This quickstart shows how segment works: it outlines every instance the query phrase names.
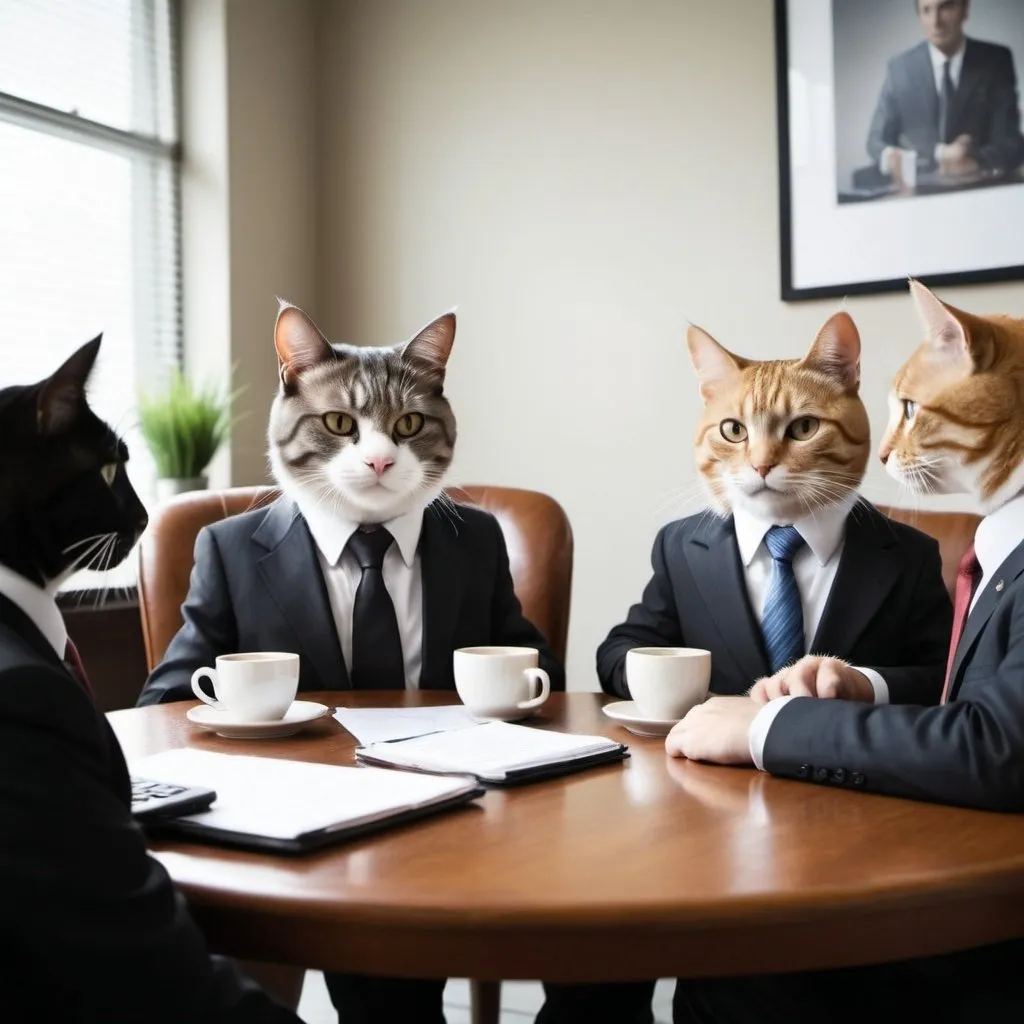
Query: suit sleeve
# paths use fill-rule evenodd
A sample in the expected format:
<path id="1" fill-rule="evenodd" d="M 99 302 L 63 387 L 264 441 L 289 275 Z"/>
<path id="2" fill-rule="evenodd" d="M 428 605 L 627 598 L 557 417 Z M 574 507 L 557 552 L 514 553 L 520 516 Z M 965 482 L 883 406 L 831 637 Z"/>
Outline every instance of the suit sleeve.
<path id="1" fill-rule="evenodd" d="M 3 929 L 20 937 L 5 966 L 30 976 L 46 964 L 45 983 L 41 978 L 39 1002 L 57 1008 L 79 1007 L 82 1020 L 158 1024 L 233 1022 L 295 1024 L 299 1019 L 276 1004 L 228 961 L 210 956 L 203 937 L 162 865 L 147 853 L 142 834 L 111 784 L 111 743 L 92 705 L 57 668 L 23 666 L 3 672 L 0 711 L 0 869 L 5 885 Z"/>
<path id="2" fill-rule="evenodd" d="M 910 594 L 903 633 L 905 644 L 899 664 L 894 666 L 869 665 L 886 681 L 890 704 L 934 705 L 939 702 L 943 685 L 952 625 L 952 607 L 941 573 L 941 559 L 937 542 L 922 535 L 920 539 L 921 554 L 916 582 Z"/>
<path id="3" fill-rule="evenodd" d="M 867 142 L 867 150 L 874 164 L 878 165 L 883 151 L 887 146 L 898 146 L 901 130 L 900 114 L 896 101 L 893 80 L 893 65 L 890 63 L 872 119 L 869 130 Z"/>
<path id="4" fill-rule="evenodd" d="M 988 123 L 985 143 L 975 147 L 975 154 L 984 169 L 1004 173 L 1016 169 L 1024 159 L 1024 138 L 1021 133 L 1020 114 L 1017 84 L 1012 54 L 1008 49 L 1000 55 L 999 68 L 992 89 L 988 111 Z"/>
<path id="5" fill-rule="evenodd" d="M 813 778 L 815 768 L 827 768 L 833 780 L 835 769 L 842 769 L 845 783 L 880 793 L 998 811 L 1024 811 L 1024 597 L 1018 596 L 1016 604 L 999 624 L 1008 631 L 1005 652 L 1000 661 L 967 669 L 957 699 L 940 707 L 872 706 L 842 701 L 795 697 L 779 712 L 768 734 L 764 752 L 764 768 L 773 774 L 800 779 Z"/>
<path id="6" fill-rule="evenodd" d="M 603 691 L 628 699 L 630 695 L 625 676 L 626 653 L 634 647 L 651 646 L 685 646 L 665 555 L 667 527 L 661 530 L 655 539 L 651 557 L 653 573 L 642 594 L 641 601 L 630 608 L 625 622 L 614 627 L 597 650 L 597 671 Z"/>
<path id="7" fill-rule="evenodd" d="M 153 670 L 137 701 L 138 706 L 181 700 L 192 699 L 191 675 L 199 667 L 212 666 L 217 655 L 237 650 L 237 625 L 220 552 L 214 534 L 206 527 L 197 536 L 189 588 L 182 610 L 183 624 L 170 643 L 162 661 Z"/>
<path id="8" fill-rule="evenodd" d="M 521 605 L 515 593 L 504 536 L 496 519 L 489 517 L 494 527 L 497 558 L 491 617 L 492 643 L 499 645 L 535 647 L 539 652 L 539 667 L 547 671 L 552 691 L 564 691 L 566 687 L 565 669 L 555 656 L 547 640 L 536 626 L 523 616 Z"/>

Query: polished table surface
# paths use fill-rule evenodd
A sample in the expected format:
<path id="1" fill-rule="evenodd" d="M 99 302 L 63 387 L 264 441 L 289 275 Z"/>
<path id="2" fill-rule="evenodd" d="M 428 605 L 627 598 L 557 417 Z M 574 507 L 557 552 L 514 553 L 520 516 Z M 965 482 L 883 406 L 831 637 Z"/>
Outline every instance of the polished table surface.
<path id="1" fill-rule="evenodd" d="M 599 712 L 606 698 L 590 692 L 553 696 L 530 724 L 607 735 L 628 743 L 632 756 L 624 762 L 510 790 L 491 790 L 474 806 L 363 838 L 308 856 L 276 856 L 181 842 L 154 844 L 155 853 L 184 890 L 216 949 L 239 956 L 306 966 L 398 975 L 586 980 L 736 973 L 853 964 L 936 953 L 1024 935 L 1024 818 L 917 803 L 667 758 L 662 740 L 634 738 Z M 291 739 L 249 741 L 223 740 L 187 722 L 184 703 L 115 712 L 108 716 L 130 758 L 180 746 L 351 765 L 354 740 L 335 720 L 323 719 Z M 453 703 L 453 693 L 336 692 L 301 695 L 334 706 Z"/>

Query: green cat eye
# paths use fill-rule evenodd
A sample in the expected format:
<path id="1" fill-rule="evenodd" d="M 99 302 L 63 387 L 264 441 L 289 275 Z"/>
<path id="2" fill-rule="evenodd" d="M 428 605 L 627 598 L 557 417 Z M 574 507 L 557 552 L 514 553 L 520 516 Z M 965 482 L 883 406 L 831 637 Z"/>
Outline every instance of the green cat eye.
<path id="1" fill-rule="evenodd" d="M 913 419 L 916 414 L 917 408 L 917 403 L 911 400 L 903 400 L 903 405 L 905 418 L 909 421 Z"/>
<path id="2" fill-rule="evenodd" d="M 416 435 L 422 428 L 424 424 L 424 418 L 422 414 L 413 412 L 405 414 L 397 420 L 394 430 L 398 437 L 405 438 L 410 438 Z"/>
<path id="3" fill-rule="evenodd" d="M 330 432 L 339 436 L 349 436 L 355 433 L 356 427 L 353 417 L 347 414 L 338 412 L 329 412 L 323 415 L 323 423 Z"/>
<path id="4" fill-rule="evenodd" d="M 103 465 L 99 470 L 104 481 L 108 486 L 112 486 L 117 474 L 118 465 L 115 461 Z"/>
<path id="5" fill-rule="evenodd" d="M 720 431 L 723 438 L 732 443 L 739 443 L 745 440 L 747 436 L 747 431 L 744 425 L 740 421 L 733 419 L 726 419 L 721 422 L 720 427 Z"/>
<path id="6" fill-rule="evenodd" d="M 820 421 L 817 417 L 805 416 L 792 421 L 788 427 L 786 432 L 789 437 L 798 441 L 805 441 L 810 439 L 818 432 L 820 425 Z"/>

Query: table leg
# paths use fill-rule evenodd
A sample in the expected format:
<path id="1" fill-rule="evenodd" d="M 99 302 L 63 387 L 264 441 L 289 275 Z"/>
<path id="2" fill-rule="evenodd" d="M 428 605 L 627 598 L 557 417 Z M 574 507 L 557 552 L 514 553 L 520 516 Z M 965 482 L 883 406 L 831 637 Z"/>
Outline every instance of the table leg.
<path id="1" fill-rule="evenodd" d="M 499 1024 L 500 1010 L 500 997 L 501 981 L 486 981 L 470 980 L 471 1024 Z"/>

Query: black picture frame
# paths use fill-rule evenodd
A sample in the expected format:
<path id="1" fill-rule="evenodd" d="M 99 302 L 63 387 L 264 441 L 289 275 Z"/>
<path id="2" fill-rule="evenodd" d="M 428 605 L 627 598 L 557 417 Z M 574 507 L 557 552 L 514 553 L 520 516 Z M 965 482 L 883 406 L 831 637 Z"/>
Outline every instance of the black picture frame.
<path id="1" fill-rule="evenodd" d="M 789 80 L 790 62 L 790 0 L 774 0 L 774 26 L 779 194 L 779 237 L 781 300 L 789 302 L 883 293 L 906 290 L 908 277 L 914 277 L 931 287 L 1016 281 L 1024 279 L 1024 233 L 1022 233 L 1021 262 L 994 267 L 935 272 L 921 271 L 909 265 L 903 274 L 862 280 L 843 280 L 810 286 L 800 285 L 794 278 L 795 241 L 793 230 L 793 210 L 794 204 L 790 130 L 791 116 Z M 1017 66 L 1019 85 L 1024 93 L 1024 59 Z M 914 198 L 914 202 L 930 202 L 947 197 Z M 827 38 L 822 45 L 832 45 L 832 40 Z M 1019 187 L 1024 194 L 1024 179 Z"/>

